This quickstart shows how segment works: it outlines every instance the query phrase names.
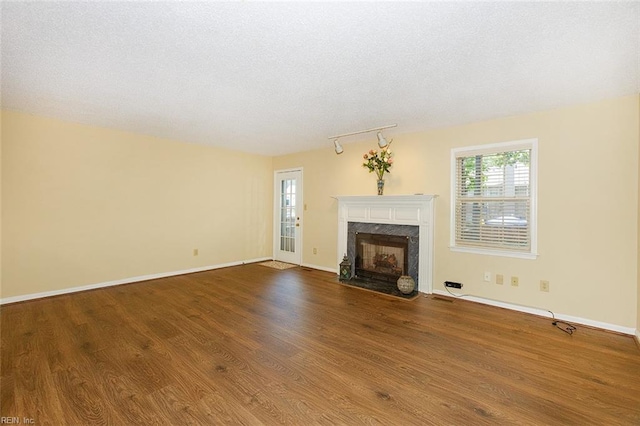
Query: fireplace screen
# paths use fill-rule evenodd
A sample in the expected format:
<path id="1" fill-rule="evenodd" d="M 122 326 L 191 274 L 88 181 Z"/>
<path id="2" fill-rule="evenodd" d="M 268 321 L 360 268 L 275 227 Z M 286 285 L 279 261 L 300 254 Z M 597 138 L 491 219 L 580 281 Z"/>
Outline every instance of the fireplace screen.
<path id="1" fill-rule="evenodd" d="M 356 233 L 356 254 L 355 271 L 357 277 L 361 277 L 392 282 L 396 282 L 401 275 L 407 275 L 408 267 L 408 237 L 402 236 L 395 236 L 378 234 Z"/>

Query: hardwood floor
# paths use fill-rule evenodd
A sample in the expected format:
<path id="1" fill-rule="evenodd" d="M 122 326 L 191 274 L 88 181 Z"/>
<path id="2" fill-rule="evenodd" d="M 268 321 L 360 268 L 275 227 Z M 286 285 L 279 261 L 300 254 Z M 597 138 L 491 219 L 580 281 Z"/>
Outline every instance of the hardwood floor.
<path id="1" fill-rule="evenodd" d="M 640 352 L 632 337 L 581 327 L 571 336 L 553 327 L 548 319 L 440 296 L 422 296 L 410 302 L 338 284 L 333 274 L 299 268 L 279 271 L 254 264 L 7 305 L 1 308 L 1 416 L 34 418 L 34 425 L 79 425 L 288 424 L 483 425 L 506 424 L 559 425 L 640 425 Z"/>

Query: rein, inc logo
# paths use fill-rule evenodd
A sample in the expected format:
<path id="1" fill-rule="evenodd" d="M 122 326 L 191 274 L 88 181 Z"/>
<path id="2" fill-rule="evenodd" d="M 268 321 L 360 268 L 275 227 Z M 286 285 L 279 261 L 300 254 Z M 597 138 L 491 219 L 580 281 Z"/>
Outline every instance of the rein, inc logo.
<path id="1" fill-rule="evenodd" d="M 4 416 L 0 417 L 0 424 L 22 424 L 31 425 L 35 424 L 35 422 L 33 418 L 23 417 L 22 418 L 18 417 L 7 417 Z"/>

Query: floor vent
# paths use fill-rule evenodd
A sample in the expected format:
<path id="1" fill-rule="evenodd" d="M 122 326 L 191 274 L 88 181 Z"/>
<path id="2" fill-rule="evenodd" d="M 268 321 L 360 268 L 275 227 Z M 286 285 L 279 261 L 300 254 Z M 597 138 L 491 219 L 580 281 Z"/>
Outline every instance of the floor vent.
<path id="1" fill-rule="evenodd" d="M 446 298 L 442 298 L 437 296 L 433 296 L 432 299 L 445 302 L 452 303 L 453 303 L 453 299 Z"/>

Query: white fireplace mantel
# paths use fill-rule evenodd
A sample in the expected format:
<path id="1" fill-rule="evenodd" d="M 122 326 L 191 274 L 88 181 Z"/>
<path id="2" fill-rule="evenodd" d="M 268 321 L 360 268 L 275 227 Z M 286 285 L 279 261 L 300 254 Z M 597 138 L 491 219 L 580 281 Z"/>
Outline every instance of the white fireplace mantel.
<path id="1" fill-rule="evenodd" d="M 336 196 L 338 203 L 338 252 L 337 265 L 341 262 L 344 254 L 347 250 L 348 222 L 356 222 L 419 226 L 419 257 L 418 290 L 425 293 L 432 293 L 433 278 L 434 224 L 434 204 L 436 195 L 384 195 L 382 196 Z"/>

